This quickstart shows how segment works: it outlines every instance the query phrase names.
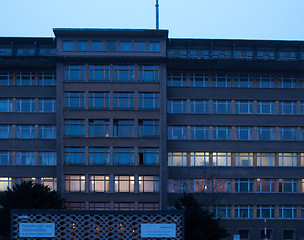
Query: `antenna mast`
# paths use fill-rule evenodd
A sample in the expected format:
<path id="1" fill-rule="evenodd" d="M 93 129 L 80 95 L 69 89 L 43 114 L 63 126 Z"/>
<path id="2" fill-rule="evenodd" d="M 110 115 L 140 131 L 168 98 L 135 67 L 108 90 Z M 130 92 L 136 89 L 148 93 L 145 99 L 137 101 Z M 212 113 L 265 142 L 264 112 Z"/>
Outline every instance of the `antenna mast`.
<path id="1" fill-rule="evenodd" d="M 156 10 L 156 30 L 159 30 L 159 7 L 158 0 L 156 0 L 156 6 L 155 4 Z"/>

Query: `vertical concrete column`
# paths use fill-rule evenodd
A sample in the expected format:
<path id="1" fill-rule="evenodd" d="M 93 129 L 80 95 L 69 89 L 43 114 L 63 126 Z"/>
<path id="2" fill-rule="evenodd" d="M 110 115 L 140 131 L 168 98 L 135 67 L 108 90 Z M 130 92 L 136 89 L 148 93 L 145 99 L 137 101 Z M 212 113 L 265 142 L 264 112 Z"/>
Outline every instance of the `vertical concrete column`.
<path id="1" fill-rule="evenodd" d="M 85 158 L 85 165 L 89 165 L 89 147 L 87 146 L 85 146 L 85 154 L 84 152 Z"/>
<path id="2" fill-rule="evenodd" d="M 296 129 L 297 133 L 297 141 L 300 141 L 301 139 L 301 127 L 297 127 L 297 131 Z M 299 166 L 301 165 L 296 165 Z"/>
<path id="3" fill-rule="evenodd" d="M 89 64 L 86 63 L 85 65 L 84 72 L 84 81 L 87 82 L 89 81 Z"/>
<path id="4" fill-rule="evenodd" d="M 112 117 L 110 120 L 109 118 L 109 137 L 114 137 L 114 121 Z"/>
<path id="5" fill-rule="evenodd" d="M 36 123 L 35 128 L 35 139 L 38 139 L 39 137 L 39 127 Z"/>
<path id="6" fill-rule="evenodd" d="M 115 182 L 115 178 L 114 174 L 110 174 L 109 185 L 109 192 L 112 193 L 115 191 L 115 187 L 114 186 Z M 110 208 L 113 209 L 113 206 Z"/>
<path id="7" fill-rule="evenodd" d="M 137 90 L 135 91 L 134 92 L 134 109 L 137 110 L 138 110 L 138 107 L 139 103 L 138 105 L 139 95 Z"/>
<path id="8" fill-rule="evenodd" d="M 134 67 L 134 82 L 138 82 L 139 80 L 138 81 L 139 77 L 139 68 L 138 64 L 135 64 Z"/>
<path id="9" fill-rule="evenodd" d="M 301 153 L 297 153 L 297 166 L 300 167 L 302 166 L 301 159 Z"/>
<path id="10" fill-rule="evenodd" d="M 275 139 L 278 140 L 279 140 L 279 127 L 275 127 Z"/>
<path id="11" fill-rule="evenodd" d="M 12 165 L 16 165 L 16 151 L 12 151 Z"/>
<path id="12" fill-rule="evenodd" d="M 257 166 L 257 153 L 253 153 L 253 166 Z"/>
<path id="13" fill-rule="evenodd" d="M 110 82 L 113 82 L 114 80 L 114 65 L 112 64 L 110 64 L 110 73 L 109 71 L 110 75 Z M 105 50 L 105 45 L 104 48 Z"/>
<path id="14" fill-rule="evenodd" d="M 231 100 L 231 113 L 234 114 L 235 114 L 235 100 Z"/>
<path id="15" fill-rule="evenodd" d="M 139 165 L 139 160 L 138 156 L 139 156 L 138 152 L 139 152 L 138 146 L 134 146 L 134 159 L 135 165 Z"/>
<path id="16" fill-rule="evenodd" d="M 235 154 L 233 153 L 231 153 L 231 166 L 238 166 L 238 163 L 236 164 Z"/>
<path id="17" fill-rule="evenodd" d="M 14 72 L 16 71 L 12 72 L 12 85 L 15 86 L 16 84 L 16 72 Z"/>
<path id="18" fill-rule="evenodd" d="M 213 166 L 213 152 L 209 152 L 209 166 Z"/>
<path id="19" fill-rule="evenodd" d="M 231 218 L 234 219 L 235 217 L 235 205 L 231 205 Z"/>
<path id="20" fill-rule="evenodd" d="M 39 164 L 39 154 L 36 150 L 35 155 L 35 165 L 38 166 Z"/>
<path id="21" fill-rule="evenodd" d="M 135 193 L 139 193 L 139 174 L 137 173 L 135 174 L 134 185 L 134 191 Z"/>
<path id="22" fill-rule="evenodd" d="M 213 126 L 210 126 L 209 129 L 209 134 L 210 140 L 213 140 Z"/>
<path id="23" fill-rule="evenodd" d="M 235 87 L 235 80 L 233 72 L 231 75 L 231 87 Z"/>
<path id="24" fill-rule="evenodd" d="M 255 127 L 253 127 L 254 140 L 257 140 L 258 132 L 256 125 Z"/>
<path id="25" fill-rule="evenodd" d="M 17 107 L 17 103 L 16 98 L 13 98 L 12 101 L 12 111 L 15 112 L 16 112 Z"/>
<path id="26" fill-rule="evenodd" d="M 86 173 L 85 176 L 85 193 L 88 193 L 89 191 L 89 186 L 90 188 L 89 184 L 90 186 L 89 181 L 89 174 Z"/>
<path id="27" fill-rule="evenodd" d="M 190 158 L 190 152 L 187 152 L 186 161 L 187 166 L 191 166 L 191 158 L 190 160 L 191 156 Z"/>
<path id="28" fill-rule="evenodd" d="M 209 113 L 212 114 L 213 112 L 213 100 L 209 100 Z"/>
<path id="29" fill-rule="evenodd" d="M 253 218 L 256 219 L 257 217 L 257 205 L 253 205 Z"/>
<path id="30" fill-rule="evenodd" d="M 301 115 L 302 114 L 301 109 L 301 102 L 299 99 L 297 102 L 297 115 Z"/>
<path id="31" fill-rule="evenodd" d="M 89 108 L 89 92 L 87 91 L 85 91 L 84 98 L 84 106 L 87 111 Z"/>
<path id="32" fill-rule="evenodd" d="M 279 165 L 279 158 L 278 153 L 275 153 L 275 167 L 278 167 Z"/>
<path id="33" fill-rule="evenodd" d="M 253 113 L 256 114 L 258 113 L 258 107 L 257 100 L 254 100 L 253 103 Z"/>
<path id="34" fill-rule="evenodd" d="M 275 101 L 275 114 L 279 114 L 280 109 L 279 108 L 279 101 Z"/>
<path id="35" fill-rule="evenodd" d="M 297 80 L 297 88 L 301 88 L 301 79 L 300 75 L 298 75 L 296 76 Z"/>
<path id="36" fill-rule="evenodd" d="M 110 91 L 110 95 L 109 98 L 110 96 L 109 102 L 109 106 L 110 104 L 109 109 L 112 110 L 114 109 L 114 92 L 112 91 Z"/>
<path id="37" fill-rule="evenodd" d="M 84 123 L 85 124 L 84 127 L 85 133 L 85 137 L 89 137 L 89 122 L 88 118 L 85 118 Z"/>
<path id="38" fill-rule="evenodd" d="M 234 140 L 236 139 L 236 131 L 235 126 L 232 126 L 231 129 L 231 139 Z"/>
<path id="39" fill-rule="evenodd" d="M 256 88 L 257 86 L 257 75 L 255 72 L 253 75 L 253 88 Z"/>
<path id="40" fill-rule="evenodd" d="M 275 88 L 279 88 L 279 75 L 277 74 L 275 74 Z"/>
<path id="41" fill-rule="evenodd" d="M 16 137 L 16 126 L 14 123 L 12 126 L 12 138 L 15 139 Z"/>
<path id="42" fill-rule="evenodd" d="M 138 127 L 139 129 L 138 123 L 138 119 L 134 119 L 134 137 L 139 137 L 138 132 Z"/>
<path id="43" fill-rule="evenodd" d="M 279 205 L 275 205 L 275 219 L 278 219 L 279 217 Z"/>
<path id="44" fill-rule="evenodd" d="M 187 140 L 190 140 L 191 138 L 191 127 L 190 126 L 186 126 L 187 130 L 186 134 Z"/>
<path id="45" fill-rule="evenodd" d="M 39 99 L 37 98 L 35 98 L 35 110 L 33 111 L 38 112 L 39 112 Z"/>
<path id="46" fill-rule="evenodd" d="M 33 73 L 35 74 L 35 86 L 38 86 L 39 84 L 39 77 L 38 72 Z"/>
<path id="47" fill-rule="evenodd" d="M 190 74 L 191 73 L 187 72 L 186 77 L 186 86 L 189 87 L 190 87 Z"/>

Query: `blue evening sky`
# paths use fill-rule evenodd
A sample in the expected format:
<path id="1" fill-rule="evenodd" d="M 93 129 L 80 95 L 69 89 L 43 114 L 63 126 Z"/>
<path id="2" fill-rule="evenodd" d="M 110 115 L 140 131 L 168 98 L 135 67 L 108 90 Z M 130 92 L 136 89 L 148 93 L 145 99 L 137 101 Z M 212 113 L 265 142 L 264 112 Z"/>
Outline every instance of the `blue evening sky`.
<path id="1" fill-rule="evenodd" d="M 159 0 L 160 6 L 160 29 L 169 29 L 169 36 L 173 38 L 191 38 L 254 39 L 297 40 L 304 40 L 304 0 Z M 0 0 L 0 36 L 33 37 L 44 37 L 53 36 L 52 28 L 124 28 L 151 29 L 155 28 L 155 0 Z"/>

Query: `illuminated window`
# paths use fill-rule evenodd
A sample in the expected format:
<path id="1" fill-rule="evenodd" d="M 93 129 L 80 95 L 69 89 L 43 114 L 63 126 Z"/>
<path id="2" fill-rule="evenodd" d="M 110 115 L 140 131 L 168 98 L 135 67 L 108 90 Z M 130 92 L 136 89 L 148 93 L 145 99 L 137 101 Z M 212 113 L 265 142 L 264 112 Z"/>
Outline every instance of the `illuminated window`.
<path id="1" fill-rule="evenodd" d="M 213 179 L 212 182 L 212 192 L 231 192 L 231 179 Z"/>
<path id="2" fill-rule="evenodd" d="M 244 167 L 253 166 L 253 153 L 235 153 L 235 166 L 242 166 Z"/>
<path id="3" fill-rule="evenodd" d="M 297 165 L 297 154 L 295 153 L 279 153 L 279 166 L 290 167 L 296 167 Z"/>
<path id="4" fill-rule="evenodd" d="M 213 153 L 213 166 L 231 166 L 231 153 L 217 152 L 215 153 Z"/>
<path id="5" fill-rule="evenodd" d="M 157 176 L 139 176 L 139 192 L 159 192 L 159 177 Z"/>
<path id="6" fill-rule="evenodd" d="M 85 190 L 85 176 L 83 175 L 65 175 L 65 192 L 84 192 Z"/>
<path id="7" fill-rule="evenodd" d="M 39 182 L 43 185 L 49 187 L 51 191 L 57 191 L 57 178 L 49 177 L 43 177 L 39 179 Z"/>
<path id="8" fill-rule="evenodd" d="M 190 166 L 209 166 L 209 152 L 190 152 Z"/>
<path id="9" fill-rule="evenodd" d="M 134 176 L 115 176 L 115 192 L 134 192 Z"/>
<path id="10" fill-rule="evenodd" d="M 9 177 L 0 177 L 0 192 L 7 190 L 8 186 L 11 190 L 12 188 L 12 179 Z"/>
<path id="11" fill-rule="evenodd" d="M 257 166 L 275 166 L 275 154 L 273 153 L 257 153 Z"/>
<path id="12" fill-rule="evenodd" d="M 104 175 L 90 175 L 89 178 L 89 191 L 92 192 L 109 192 L 109 177 L 108 175 L 102 176 Z"/>
<path id="13" fill-rule="evenodd" d="M 275 179 L 257 179 L 256 191 L 259 192 L 264 192 L 268 193 L 271 192 L 275 192 Z"/>
<path id="14" fill-rule="evenodd" d="M 185 152 L 168 152 L 168 166 L 187 166 L 187 153 Z"/>

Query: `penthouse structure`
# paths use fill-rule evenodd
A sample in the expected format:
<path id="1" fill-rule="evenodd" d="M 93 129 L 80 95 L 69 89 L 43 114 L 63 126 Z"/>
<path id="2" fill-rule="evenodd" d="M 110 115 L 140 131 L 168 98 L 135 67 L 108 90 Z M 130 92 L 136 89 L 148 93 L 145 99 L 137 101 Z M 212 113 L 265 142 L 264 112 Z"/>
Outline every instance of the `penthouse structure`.
<path id="1" fill-rule="evenodd" d="M 268 239 L 299 239 L 304 236 L 303 224 L 304 214 L 304 93 L 304 41 L 221 40 L 215 39 L 169 39 L 167 30 L 67 29 L 54 29 L 55 38 L 0 38 L 0 187 L 2 191 L 23 180 L 33 180 L 44 184 L 60 192 L 67 202 L 68 209 L 115 210 L 166 210 L 185 192 L 190 192 L 217 216 L 230 235 L 227 239 L 233 239 L 233 235 L 238 234 L 244 239 L 264 239 L 264 219 L 267 219 Z"/>

